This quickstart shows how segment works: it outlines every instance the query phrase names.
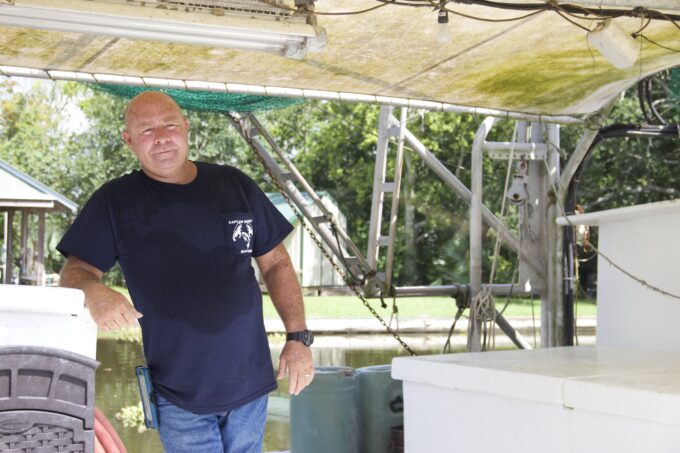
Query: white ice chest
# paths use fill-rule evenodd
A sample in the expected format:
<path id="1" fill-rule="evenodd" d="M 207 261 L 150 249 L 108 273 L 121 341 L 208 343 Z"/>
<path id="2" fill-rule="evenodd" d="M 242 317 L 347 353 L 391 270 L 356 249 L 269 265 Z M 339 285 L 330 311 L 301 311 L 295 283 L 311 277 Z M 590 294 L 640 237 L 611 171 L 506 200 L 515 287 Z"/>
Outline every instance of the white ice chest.
<path id="1" fill-rule="evenodd" d="M 393 359 L 392 376 L 404 381 L 405 419 L 405 445 L 407 453 L 454 452 L 588 453 L 629 452 L 672 453 L 680 450 L 680 300 L 655 292 L 626 276 L 610 265 L 600 256 L 598 260 L 598 301 L 597 346 L 557 348 L 528 351 L 508 351 L 400 358 Z M 664 202 L 569 217 L 573 224 L 599 225 L 599 247 L 602 253 L 627 271 L 654 286 L 676 295 L 680 294 L 680 200 Z M 557 222 L 566 225 L 566 218 Z"/>
<path id="2" fill-rule="evenodd" d="M 42 346 L 65 350 L 96 359 L 96 350 L 97 328 L 84 304 L 84 295 L 82 291 L 67 288 L 8 285 L 2 284 L 0 288 L 0 346 Z"/>

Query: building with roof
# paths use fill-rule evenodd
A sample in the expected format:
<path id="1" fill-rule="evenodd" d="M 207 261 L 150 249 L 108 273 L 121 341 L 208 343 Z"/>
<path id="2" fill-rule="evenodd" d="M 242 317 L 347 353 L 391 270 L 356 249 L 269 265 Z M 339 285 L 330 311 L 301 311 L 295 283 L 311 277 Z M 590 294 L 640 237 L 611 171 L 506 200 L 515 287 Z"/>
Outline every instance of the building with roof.
<path id="1" fill-rule="evenodd" d="M 45 218 L 47 213 L 62 211 L 75 213 L 77 209 L 76 203 L 61 195 L 35 179 L 0 160 L 0 211 L 3 221 L 2 252 L 0 256 L 1 283 L 22 283 L 40 285 L 45 285 L 45 271 L 44 267 L 45 251 Z M 20 252 L 17 260 L 15 251 L 18 246 Z"/>
<path id="2" fill-rule="evenodd" d="M 282 242 L 289 254 L 303 291 L 317 294 L 343 290 L 345 286 L 344 281 L 318 247 L 308 233 L 304 231 L 302 224 L 284 198 L 280 193 L 266 193 L 269 199 L 294 227 L 293 232 Z M 320 191 L 317 194 L 329 211 L 333 214 L 340 227 L 346 229 L 346 218 L 339 208 L 336 202 L 328 192 Z M 260 285 L 264 284 L 258 269 L 254 266 Z M 309 205 L 313 206 L 311 198 L 305 193 Z M 316 215 L 321 215 L 320 211 Z"/>

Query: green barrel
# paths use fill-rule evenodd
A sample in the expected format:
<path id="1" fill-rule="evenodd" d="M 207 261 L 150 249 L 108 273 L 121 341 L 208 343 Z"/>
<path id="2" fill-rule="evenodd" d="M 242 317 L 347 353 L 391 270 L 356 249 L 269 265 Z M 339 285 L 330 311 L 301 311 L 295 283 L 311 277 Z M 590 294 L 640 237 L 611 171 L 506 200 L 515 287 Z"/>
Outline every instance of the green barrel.
<path id="1" fill-rule="evenodd" d="M 360 430 L 359 435 L 359 453 L 389 453 L 393 451 L 391 431 L 393 427 L 403 425 L 403 397 L 402 382 L 391 378 L 391 365 L 380 365 L 360 368 L 356 370 L 357 392 L 357 400 Z"/>
<path id="2" fill-rule="evenodd" d="M 291 453 L 356 453 L 358 449 L 358 421 L 356 401 L 356 387 L 354 373 L 354 369 L 349 367 L 318 367 L 315 371 L 315 377 L 312 383 L 297 396 L 291 396 L 290 409 L 291 435 Z"/>

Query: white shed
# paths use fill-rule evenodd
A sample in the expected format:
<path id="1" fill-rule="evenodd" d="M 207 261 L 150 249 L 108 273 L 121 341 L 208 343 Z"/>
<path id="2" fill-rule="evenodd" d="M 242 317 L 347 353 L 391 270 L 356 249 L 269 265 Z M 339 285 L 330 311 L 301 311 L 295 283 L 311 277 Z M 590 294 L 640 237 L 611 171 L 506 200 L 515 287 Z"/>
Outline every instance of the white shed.
<path id="1" fill-rule="evenodd" d="M 305 293 L 314 292 L 319 293 L 333 291 L 342 291 L 345 283 L 303 227 L 299 220 L 286 201 L 280 193 L 266 193 L 269 199 L 294 227 L 293 231 L 283 242 L 289 254 L 300 283 Z M 336 201 L 325 190 L 316 193 L 327 208 L 333 215 L 341 228 L 346 229 L 346 218 L 337 205 Z M 256 266 L 255 267 L 258 280 L 263 286 L 262 279 Z M 317 207 L 312 207 L 315 215 L 321 215 Z M 312 200 L 305 196 L 310 206 L 313 206 Z"/>

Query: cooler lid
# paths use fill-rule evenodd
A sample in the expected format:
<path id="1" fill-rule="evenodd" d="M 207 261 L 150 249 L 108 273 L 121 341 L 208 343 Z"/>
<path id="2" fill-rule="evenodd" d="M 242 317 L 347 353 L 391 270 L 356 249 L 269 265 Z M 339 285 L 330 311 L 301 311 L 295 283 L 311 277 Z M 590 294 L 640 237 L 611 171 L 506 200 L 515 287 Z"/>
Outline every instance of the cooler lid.
<path id="1" fill-rule="evenodd" d="M 0 284 L 0 312 L 19 312 L 42 313 L 50 313 L 72 315 L 78 315 L 82 312 L 84 305 L 84 293 L 80 290 L 68 288 L 12 285 Z"/>

